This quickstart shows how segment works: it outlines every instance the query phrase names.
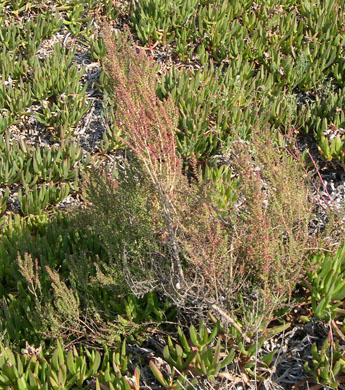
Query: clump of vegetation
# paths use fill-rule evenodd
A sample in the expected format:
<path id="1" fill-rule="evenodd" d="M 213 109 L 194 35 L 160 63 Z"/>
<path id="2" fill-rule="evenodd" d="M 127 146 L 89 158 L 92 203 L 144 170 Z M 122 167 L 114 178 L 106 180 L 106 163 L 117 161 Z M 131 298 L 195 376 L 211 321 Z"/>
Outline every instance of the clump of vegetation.
<path id="1" fill-rule="evenodd" d="M 227 202 L 221 210 L 215 201 L 217 188 L 211 180 L 206 180 L 204 172 L 194 164 L 194 176 L 191 180 L 184 174 L 174 135 L 177 131 L 177 113 L 171 97 L 160 100 L 155 93 L 157 80 L 152 61 L 142 52 L 138 53 L 132 41 L 113 39 L 108 28 L 104 32 L 107 54 L 103 63 L 109 80 L 107 93 L 114 98 L 116 126 L 124 136 L 120 139 L 129 149 L 132 157 L 115 180 L 94 171 L 84 184 L 86 198 L 90 205 L 83 213 L 88 225 L 98 232 L 107 246 L 115 264 L 114 268 L 125 276 L 128 286 L 134 293 L 139 294 L 158 288 L 179 306 L 187 310 L 198 302 L 199 307 L 231 310 L 240 321 L 244 321 L 249 301 L 255 297 L 257 308 L 256 320 L 265 328 L 274 317 L 273 312 L 288 301 L 295 286 L 304 278 L 306 270 L 310 267 L 309 252 L 325 245 L 328 230 L 311 237 L 308 230 L 315 210 L 315 201 L 309 189 L 308 177 L 298 163 L 282 148 L 273 143 L 269 129 L 254 132 L 251 145 L 239 140 L 230 148 L 232 168 L 241 180 L 235 179 L 239 197 Z M 232 179 L 227 176 L 217 178 L 218 185 L 224 180 L 231 183 Z M 256 324 L 244 323 L 251 328 Z M 243 303 L 239 305 L 239 296 Z"/>

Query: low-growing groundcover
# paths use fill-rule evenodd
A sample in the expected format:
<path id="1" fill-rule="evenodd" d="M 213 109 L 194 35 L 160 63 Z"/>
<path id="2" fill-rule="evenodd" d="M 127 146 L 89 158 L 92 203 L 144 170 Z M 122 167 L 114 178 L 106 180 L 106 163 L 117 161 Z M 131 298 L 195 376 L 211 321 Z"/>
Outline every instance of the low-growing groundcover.
<path id="1" fill-rule="evenodd" d="M 267 341 L 300 324 L 318 319 L 328 330 L 328 338 L 313 346 L 303 374 L 293 384 L 340 387 L 345 368 L 342 350 L 345 329 L 343 301 L 345 292 L 341 212 L 335 209 L 331 200 L 323 198 L 322 167 L 343 169 L 344 3 L 337 1 L 265 1 L 260 2 L 141 0 L 135 2 L 89 1 L 29 2 L 0 0 L 0 111 L 0 227 L 1 330 L 0 385 L 8 389 L 143 388 L 189 389 L 274 386 L 274 370 L 282 351 L 267 348 Z M 294 140 L 301 134 L 312 135 L 321 155 L 315 161 L 307 151 L 299 153 Z"/>

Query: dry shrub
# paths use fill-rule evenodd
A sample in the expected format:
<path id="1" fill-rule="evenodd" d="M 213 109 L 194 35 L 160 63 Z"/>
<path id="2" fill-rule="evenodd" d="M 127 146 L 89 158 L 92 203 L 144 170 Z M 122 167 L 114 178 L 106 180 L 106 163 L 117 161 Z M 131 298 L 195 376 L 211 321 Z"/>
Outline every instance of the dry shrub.
<path id="1" fill-rule="evenodd" d="M 253 296 L 262 318 L 271 319 L 273 311 L 288 299 L 295 285 L 303 278 L 310 249 L 317 247 L 319 237 L 310 237 L 308 227 L 313 215 L 314 204 L 308 185 L 308 179 L 301 168 L 285 152 L 272 143 L 269 128 L 254 133 L 251 145 L 240 141 L 233 144 L 231 163 L 241 179 L 239 191 L 240 201 L 229 210 L 226 216 L 220 216 L 210 199 L 215 188 L 211 183 L 190 183 L 182 173 L 181 162 L 176 151 L 176 136 L 178 114 L 171 98 L 160 101 L 155 93 L 156 77 L 151 59 L 135 47 L 132 41 L 113 39 L 109 28 L 104 28 L 104 37 L 108 54 L 104 63 L 104 68 L 109 79 L 108 92 L 113 98 L 116 108 L 116 126 L 125 137 L 121 139 L 136 156 L 140 167 L 137 171 L 130 170 L 125 174 L 140 175 L 140 181 L 150 183 L 141 195 L 142 209 L 138 206 L 132 211 L 131 191 L 141 191 L 136 185 L 122 187 L 124 182 L 120 180 L 116 182 L 105 178 L 104 186 L 112 191 L 98 191 L 96 196 L 89 190 L 88 199 L 92 204 L 103 202 L 103 206 L 90 208 L 97 222 L 94 227 L 104 238 L 104 242 L 114 241 L 114 235 L 109 227 L 110 219 L 115 218 L 122 231 L 123 238 L 117 242 L 116 255 L 130 288 L 137 294 L 144 293 L 145 275 L 149 275 L 149 286 L 157 286 L 178 305 L 186 309 L 196 306 L 208 308 L 212 306 L 227 310 L 241 310 L 239 317 L 245 318 L 247 308 L 238 302 L 253 302 Z M 132 272 L 133 257 L 127 255 L 129 242 L 133 246 L 138 244 L 135 261 L 148 269 Z M 145 234 L 139 233 L 142 221 Z M 110 216 L 109 210 L 121 217 Z"/>
<path id="2" fill-rule="evenodd" d="M 211 183 L 204 185 L 203 190 L 193 193 L 192 189 L 182 195 L 179 202 L 179 220 L 181 224 L 179 231 L 179 245 L 193 277 L 193 291 L 201 302 L 206 302 L 231 311 L 244 319 L 253 310 L 253 306 L 257 305 L 257 313 L 267 325 L 272 318 L 274 310 L 287 303 L 296 284 L 303 280 L 306 270 L 311 268 L 309 257 L 311 251 L 320 250 L 327 240 L 327 231 L 310 234 L 310 222 L 315 219 L 316 203 L 310 189 L 310 178 L 298 163 L 289 154 L 286 149 L 274 144 L 269 129 L 261 129 L 261 132 L 255 130 L 250 144 L 240 140 L 232 145 L 230 163 L 240 179 L 239 184 L 239 200 L 220 218 L 210 199 L 215 188 Z"/>
<path id="3" fill-rule="evenodd" d="M 309 235 L 309 229 L 310 223 L 314 217 L 315 201 L 310 190 L 310 178 L 293 158 L 288 154 L 287 150 L 273 144 L 272 135 L 268 128 L 254 132 L 250 147 L 242 141 L 234 144 L 232 152 L 234 166 L 241 178 L 240 191 L 242 202 L 235 226 L 234 250 L 237 259 L 241 259 L 244 273 L 248 276 L 248 284 L 253 293 L 260 296 L 265 312 L 270 313 L 284 302 L 289 297 L 297 283 L 303 280 L 306 269 L 310 266 L 308 259 L 310 250 L 314 250 L 318 247 L 319 237 Z"/>

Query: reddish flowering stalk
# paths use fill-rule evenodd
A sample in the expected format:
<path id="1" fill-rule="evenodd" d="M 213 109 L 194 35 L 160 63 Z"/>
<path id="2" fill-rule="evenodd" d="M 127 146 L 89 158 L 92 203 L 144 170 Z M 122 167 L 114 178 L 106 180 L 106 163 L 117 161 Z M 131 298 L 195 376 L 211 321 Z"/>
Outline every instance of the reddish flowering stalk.
<path id="1" fill-rule="evenodd" d="M 108 54 L 105 61 L 105 69 L 112 82 L 114 97 L 116 104 L 116 124 L 125 134 L 123 141 L 139 158 L 143 163 L 149 176 L 155 185 L 168 194 L 172 193 L 177 182 L 181 177 L 181 162 L 176 153 L 176 144 L 175 135 L 177 127 L 178 113 L 170 97 L 163 102 L 156 96 L 155 87 L 158 80 L 154 70 L 152 61 L 142 50 L 137 51 L 135 47 L 126 41 L 117 44 L 112 37 L 109 29 L 104 29 L 104 36 Z"/>

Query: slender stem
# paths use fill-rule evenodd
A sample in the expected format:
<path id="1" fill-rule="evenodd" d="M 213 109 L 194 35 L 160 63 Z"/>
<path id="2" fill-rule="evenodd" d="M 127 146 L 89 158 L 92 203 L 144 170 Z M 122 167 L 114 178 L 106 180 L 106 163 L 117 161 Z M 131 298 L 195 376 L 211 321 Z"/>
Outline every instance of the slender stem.
<path id="1" fill-rule="evenodd" d="M 334 202 L 331 196 L 328 191 L 323 179 L 317 166 L 309 150 L 307 150 L 309 156 L 319 177 L 320 183 L 322 184 L 329 199 L 333 205 L 334 207 Z"/>
<path id="2" fill-rule="evenodd" d="M 236 323 L 234 319 L 232 318 L 225 312 L 221 309 L 220 309 L 218 305 L 214 304 L 213 303 L 212 308 L 215 310 L 223 317 L 240 333 L 244 340 L 248 343 L 251 341 L 249 337 L 244 334 L 240 326 Z"/>
<path id="3" fill-rule="evenodd" d="M 163 208 L 168 227 L 171 242 L 172 250 L 172 254 L 176 264 L 180 278 L 180 282 L 184 283 L 184 275 L 180 260 L 178 245 L 176 241 L 176 236 L 175 231 L 173 227 L 172 219 L 170 209 L 170 203 L 164 191 L 160 187 L 160 191 L 163 203 Z"/>

